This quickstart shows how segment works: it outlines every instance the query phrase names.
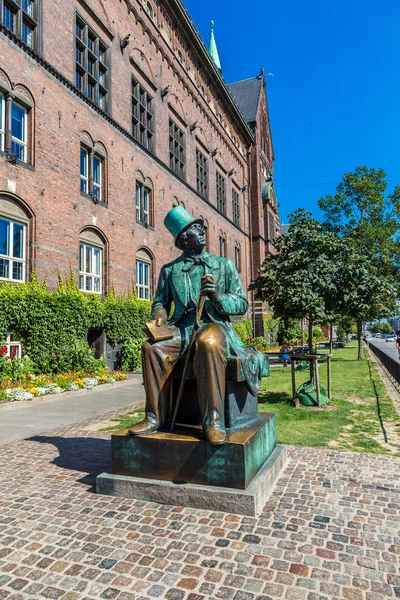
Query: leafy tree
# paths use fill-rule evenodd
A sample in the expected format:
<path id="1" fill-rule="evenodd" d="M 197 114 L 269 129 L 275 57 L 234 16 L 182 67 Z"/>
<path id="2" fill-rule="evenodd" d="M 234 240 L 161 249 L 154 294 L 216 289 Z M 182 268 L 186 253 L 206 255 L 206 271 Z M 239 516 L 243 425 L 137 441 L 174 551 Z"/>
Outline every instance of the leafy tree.
<path id="1" fill-rule="evenodd" d="M 392 326 L 387 322 L 375 322 L 369 327 L 369 331 L 372 333 L 376 333 L 387 334 L 392 332 Z"/>
<path id="2" fill-rule="evenodd" d="M 280 317 L 285 323 L 289 319 L 297 319 L 297 327 L 299 319 L 308 319 L 309 329 L 308 335 L 309 351 L 313 352 L 313 323 L 318 322 L 330 322 L 333 317 L 333 300 L 336 296 L 336 284 L 337 274 L 340 269 L 342 242 L 334 233 L 323 233 L 320 223 L 307 211 L 300 209 L 290 215 L 290 223 L 288 232 L 274 240 L 276 254 L 270 256 L 264 261 L 259 276 L 255 282 L 256 295 L 258 299 L 266 301 L 274 312 L 274 317 Z"/>

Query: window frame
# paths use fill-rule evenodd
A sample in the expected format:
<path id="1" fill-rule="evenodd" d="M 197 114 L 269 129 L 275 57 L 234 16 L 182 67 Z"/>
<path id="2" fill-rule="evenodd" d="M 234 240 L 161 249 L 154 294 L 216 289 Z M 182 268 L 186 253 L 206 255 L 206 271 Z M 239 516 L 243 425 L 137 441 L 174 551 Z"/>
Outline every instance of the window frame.
<path id="1" fill-rule="evenodd" d="M 15 283 L 24 283 L 26 280 L 26 258 L 27 236 L 27 224 L 0 213 L 0 220 L 7 221 L 10 223 L 9 238 L 8 242 L 10 251 L 10 255 L 0 253 L 0 260 L 7 261 L 9 262 L 9 272 L 12 276 L 6 277 L 0 276 L 0 281 L 7 281 Z M 13 250 L 11 251 L 13 245 L 14 229 L 14 224 L 16 224 L 22 227 L 22 258 L 16 257 L 13 256 Z M 22 265 L 22 277 L 19 279 L 13 277 L 14 269 L 14 262 Z"/>
<path id="2" fill-rule="evenodd" d="M 27 163 L 28 151 L 28 111 L 26 107 L 19 103 L 13 100 L 11 112 L 15 106 L 23 112 L 23 132 L 24 140 L 17 138 L 13 135 L 12 125 L 13 121 L 13 116 L 11 116 L 11 128 L 10 126 L 11 134 L 11 148 L 12 152 L 20 162 Z M 14 144 L 23 149 L 23 159 L 14 152 Z"/>
<path id="3" fill-rule="evenodd" d="M 204 198 L 208 201 L 209 191 L 209 172 L 208 157 L 196 146 L 196 182 L 197 192 Z"/>
<path id="4" fill-rule="evenodd" d="M 186 177 L 186 132 L 178 126 L 176 122 L 170 117 L 169 120 L 169 142 L 170 164 L 170 169 L 180 178 L 184 180 Z M 181 136 L 179 140 L 177 136 Z M 180 149 L 179 151 L 178 145 Z"/>
<path id="5" fill-rule="evenodd" d="M 155 120 L 154 107 L 155 107 L 154 98 L 132 74 L 131 82 L 132 136 L 143 146 L 152 153 L 154 153 L 154 132 L 155 128 L 154 124 Z M 144 112 L 146 116 L 145 123 L 142 121 L 141 116 Z M 145 104 L 142 103 L 142 96 L 145 96 Z M 137 94 L 134 93 L 138 90 Z"/>
<path id="6" fill-rule="evenodd" d="M 0 89 L 0 151 L 5 152 L 6 121 L 6 101 L 4 93 Z"/>
<path id="7" fill-rule="evenodd" d="M 95 148 L 89 146 L 82 142 L 80 143 L 80 158 L 79 162 L 80 176 L 80 193 L 91 198 L 95 203 L 106 203 L 106 198 L 105 191 L 106 187 L 105 172 L 105 156 L 95 151 Z M 99 160 L 100 181 L 95 181 L 95 160 Z M 85 166 L 86 164 L 86 176 L 82 172 L 82 152 L 86 152 Z M 82 184 L 85 183 L 86 190 L 82 190 Z M 98 193 L 94 192 L 98 189 Z"/>
<path id="8" fill-rule="evenodd" d="M 223 176 L 221 172 L 217 170 L 216 173 L 216 190 L 217 206 L 217 210 L 222 214 L 226 216 L 227 207 L 226 204 L 226 177 Z"/>
<path id="9" fill-rule="evenodd" d="M 11 340 L 12 335 L 7 332 L 0 334 L 0 339 L 5 338 L 5 341 L 0 341 L 0 347 L 4 348 L 5 347 L 7 348 L 6 357 L 11 357 L 12 356 L 19 359 L 22 358 L 22 343 L 16 340 Z M 17 349 L 15 354 L 12 352 L 12 348 Z"/>
<path id="10" fill-rule="evenodd" d="M 26 46 L 35 51 L 39 51 L 40 19 L 41 12 L 39 4 L 40 0 L 34 0 L 31 2 L 32 10 L 25 10 L 24 5 L 24 0 L 0 0 L 0 23 L 10 31 L 12 31 Z M 11 29 L 5 22 L 5 12 L 6 6 L 13 16 L 13 25 Z M 32 42 L 28 44 L 28 40 L 24 38 L 24 25 L 26 25 L 32 30 Z"/>
<path id="11" fill-rule="evenodd" d="M 86 21 L 76 10 L 75 14 L 74 57 L 75 86 L 83 95 L 97 106 L 101 110 L 108 112 L 109 108 L 110 86 L 110 74 L 109 47 L 100 36 Z M 78 27 L 82 31 L 82 36 L 78 35 Z M 93 95 L 89 93 L 89 85 L 93 90 Z M 94 65 L 93 70 L 89 68 L 89 63 Z M 81 60 L 78 60 L 78 56 L 77 52 L 80 52 Z M 104 79 L 100 76 L 100 72 L 104 74 Z M 78 84 L 78 76 L 81 83 L 82 84 Z"/>
<path id="12" fill-rule="evenodd" d="M 152 194 L 153 190 L 140 181 L 136 180 L 135 193 L 135 208 L 136 222 L 141 224 L 147 227 L 152 225 L 151 221 L 152 207 Z M 147 211 L 145 208 L 145 201 L 144 203 L 146 192 L 147 194 Z M 147 214 L 147 220 L 145 219 Z M 139 203 L 138 200 L 138 195 L 139 197 Z"/>
<path id="13" fill-rule="evenodd" d="M 94 245 L 81 239 L 79 242 L 79 291 L 101 295 L 103 290 L 103 257 L 104 247 Z M 87 271 L 81 267 L 86 267 L 86 252 L 87 248 L 91 248 L 91 259 L 92 271 Z M 99 250 L 100 254 L 99 267 L 100 274 L 95 273 L 93 269 L 93 264 L 95 264 L 95 250 Z M 87 289 L 87 278 L 91 278 L 92 282 L 92 288 L 94 288 L 94 281 L 99 279 L 99 290 L 91 289 Z M 83 281 L 83 285 L 81 285 L 81 280 Z"/>
<path id="14" fill-rule="evenodd" d="M 240 195 L 237 189 L 233 188 L 232 189 L 232 219 L 235 225 L 239 227 L 240 225 Z"/>
<path id="15" fill-rule="evenodd" d="M 138 299 L 150 300 L 151 296 L 151 289 L 152 267 L 152 262 L 150 257 L 148 262 L 140 258 L 136 258 L 135 284 L 136 295 Z M 139 268 L 139 264 L 147 268 L 148 279 L 147 283 L 139 283 L 138 278 L 140 269 Z M 148 297 L 146 297 L 146 290 L 148 294 Z M 141 291 L 143 291 L 143 296 L 141 295 Z M 143 272 L 144 275 L 145 268 Z"/>

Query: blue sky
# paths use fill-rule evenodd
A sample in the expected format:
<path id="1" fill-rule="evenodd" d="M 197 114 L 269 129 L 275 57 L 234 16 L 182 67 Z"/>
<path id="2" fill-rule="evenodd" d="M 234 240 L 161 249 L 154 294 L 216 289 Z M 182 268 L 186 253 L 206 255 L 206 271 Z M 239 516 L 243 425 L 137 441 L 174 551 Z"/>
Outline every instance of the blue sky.
<path id="1" fill-rule="evenodd" d="M 318 218 L 322 218 L 317 203 L 319 197 L 335 191 L 343 173 L 353 170 L 357 166 L 381 167 L 386 169 L 389 189 L 400 182 L 400 37 L 400 0 L 383 0 L 379 3 L 371 0 L 337 0 L 333 2 L 286 0 L 249 0 L 245 2 L 220 0 L 186 0 L 185 4 L 203 38 L 208 45 L 211 18 L 215 21 L 215 34 L 225 79 L 228 83 L 256 76 L 262 67 L 274 76 L 267 77 L 267 90 L 275 154 L 275 186 L 282 222 L 287 222 L 288 213 L 300 207 L 310 210 Z"/>

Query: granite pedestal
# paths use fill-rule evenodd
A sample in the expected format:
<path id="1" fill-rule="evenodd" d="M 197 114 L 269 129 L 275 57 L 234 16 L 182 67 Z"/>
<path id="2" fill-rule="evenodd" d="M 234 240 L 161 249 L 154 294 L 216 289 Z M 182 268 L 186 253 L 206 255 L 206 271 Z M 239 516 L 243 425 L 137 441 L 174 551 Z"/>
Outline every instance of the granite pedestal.
<path id="1" fill-rule="evenodd" d="M 206 441 L 200 429 L 190 428 L 178 428 L 173 432 L 163 432 L 142 436 L 132 436 L 126 429 L 112 435 L 112 474 L 103 474 L 97 477 L 97 493 L 151 501 L 252 515 L 260 511 L 277 476 L 284 465 L 286 454 L 284 447 L 276 447 L 275 415 L 262 412 L 256 420 L 238 430 L 228 430 L 227 441 L 223 446 L 213 446 Z"/>

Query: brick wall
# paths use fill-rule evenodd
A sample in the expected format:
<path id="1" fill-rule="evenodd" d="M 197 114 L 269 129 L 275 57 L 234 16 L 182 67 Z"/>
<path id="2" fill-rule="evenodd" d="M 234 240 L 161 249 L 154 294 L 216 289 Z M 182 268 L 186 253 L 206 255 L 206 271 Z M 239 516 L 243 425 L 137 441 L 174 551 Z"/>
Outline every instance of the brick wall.
<path id="1" fill-rule="evenodd" d="M 202 215 L 209 222 L 209 251 L 219 254 L 219 231 L 226 233 L 228 257 L 234 260 L 235 243 L 240 243 L 242 252 L 242 279 L 246 288 L 250 281 L 249 216 L 247 192 L 241 192 L 241 228 L 232 225 L 232 187 L 235 183 L 241 191 L 247 184 L 246 155 L 250 137 L 229 104 L 223 104 L 223 92 L 216 101 L 219 82 L 209 86 L 205 100 L 192 78 L 190 55 L 186 50 L 184 67 L 177 61 L 175 48 L 160 33 L 162 14 L 156 11 L 154 23 L 137 1 L 129 13 L 125 2 L 81 2 L 46 0 L 43 18 L 43 59 L 60 73 L 60 77 L 3 31 L 0 35 L 0 64 L 12 85 L 23 84 L 34 98 L 33 166 L 7 163 L 4 153 L 0 155 L 0 210 L 8 197 L 27 205 L 34 215 L 31 220 L 31 242 L 28 251 L 29 267 L 35 266 L 40 278 L 48 273 L 50 288 L 56 285 L 56 270 L 66 271 L 71 267 L 78 278 L 80 232 L 89 226 L 98 230 L 106 241 L 105 262 L 105 286 L 112 281 L 119 292 L 135 281 L 135 256 L 139 248 L 147 248 L 154 258 L 154 279 L 162 264 L 178 256 L 171 237 L 163 225 L 164 216 L 172 206 L 174 197 L 196 216 Z M 63 77 L 74 85 L 75 10 L 81 15 L 109 47 L 111 54 L 110 121 L 64 82 Z M 103 144 L 107 154 L 107 205 L 97 205 L 80 193 L 79 165 L 81 137 L 86 131 L 95 142 Z M 154 97 L 156 128 L 156 157 L 149 156 L 141 147 L 123 134 L 131 131 L 131 77 L 132 73 Z M 181 118 L 185 127 L 187 167 L 186 183 L 169 172 L 168 120 L 170 115 Z M 135 219 L 135 183 L 138 170 L 151 180 L 153 186 L 154 226 L 146 228 Z M 195 148 L 198 139 L 209 152 L 209 203 L 205 202 L 192 190 L 196 188 Z M 217 160 L 227 175 L 227 219 L 217 212 L 215 178 Z M 197 81 L 205 82 L 207 73 L 197 65 Z M 120 42 L 130 32 L 130 44 L 121 53 Z M 174 31 L 175 43 L 179 42 L 179 31 Z M 168 92 L 163 99 L 160 92 L 168 86 Z"/>

